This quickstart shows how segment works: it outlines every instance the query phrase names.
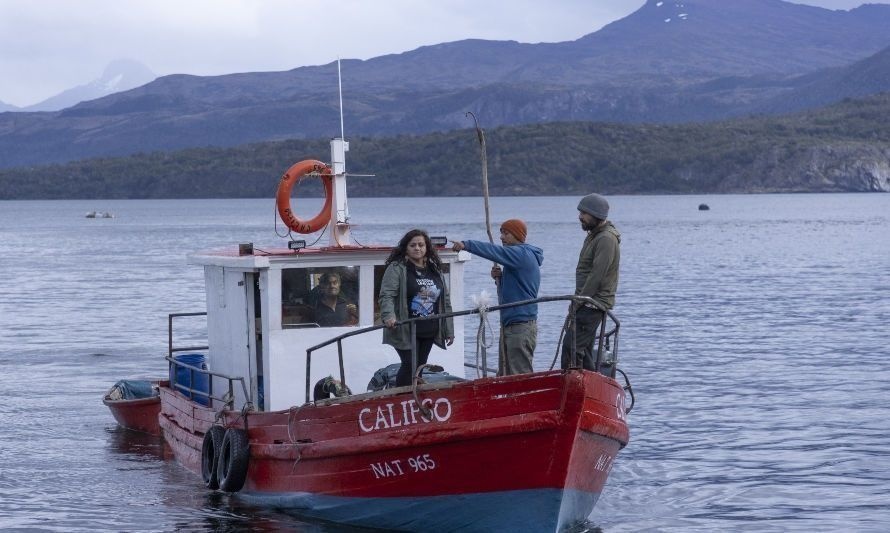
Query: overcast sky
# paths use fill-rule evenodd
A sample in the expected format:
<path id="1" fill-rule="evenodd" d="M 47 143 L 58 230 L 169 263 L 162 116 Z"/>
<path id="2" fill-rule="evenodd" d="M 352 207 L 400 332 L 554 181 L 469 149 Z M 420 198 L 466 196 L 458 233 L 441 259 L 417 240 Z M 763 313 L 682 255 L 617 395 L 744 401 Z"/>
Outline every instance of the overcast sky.
<path id="1" fill-rule="evenodd" d="M 159 75 L 178 73 L 209 75 L 253 71 L 286 70 L 300 66 L 325 64 L 339 57 L 363 59 L 411 50 L 426 45 L 471 38 L 528 42 L 556 42 L 576 39 L 640 8 L 645 0 L 189 0 L 0 0 L 0 101 L 20 106 L 37 103 L 66 89 L 97 79 L 110 61 L 121 58 L 136 59 Z M 798 0 L 802 3 L 834 9 L 850 9 L 864 2 L 854 0 Z"/>

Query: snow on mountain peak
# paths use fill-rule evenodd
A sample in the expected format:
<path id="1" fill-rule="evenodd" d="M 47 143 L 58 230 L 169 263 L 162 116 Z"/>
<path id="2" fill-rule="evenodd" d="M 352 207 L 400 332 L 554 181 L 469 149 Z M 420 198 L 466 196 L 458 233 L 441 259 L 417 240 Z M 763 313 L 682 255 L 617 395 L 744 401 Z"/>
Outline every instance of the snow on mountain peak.
<path id="1" fill-rule="evenodd" d="M 55 111 L 70 107 L 80 102 L 94 99 L 141 86 L 152 81 L 157 77 L 150 69 L 140 62 L 129 59 L 117 59 L 108 64 L 100 77 L 85 84 L 64 91 L 39 103 L 26 107 L 24 111 Z"/>
<path id="2" fill-rule="evenodd" d="M 113 77 L 109 79 L 104 80 L 103 89 L 109 93 L 116 92 L 120 86 L 124 78 L 124 74 L 118 74 Z"/>

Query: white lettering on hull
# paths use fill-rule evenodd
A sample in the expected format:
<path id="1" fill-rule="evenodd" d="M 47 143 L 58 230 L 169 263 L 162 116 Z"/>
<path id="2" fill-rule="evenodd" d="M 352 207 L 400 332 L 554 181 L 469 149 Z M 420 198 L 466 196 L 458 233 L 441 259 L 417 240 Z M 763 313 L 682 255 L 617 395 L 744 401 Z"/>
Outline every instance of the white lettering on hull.
<path id="1" fill-rule="evenodd" d="M 404 472 L 401 466 L 401 460 L 396 460 L 392 461 L 388 461 L 371 464 L 371 467 L 376 479 L 399 476 L 403 475 Z"/>
<path id="2" fill-rule="evenodd" d="M 618 420 L 626 421 L 626 398 L 624 390 L 621 390 L 618 394 L 616 398 L 616 413 Z"/>
<path id="3" fill-rule="evenodd" d="M 613 457 L 607 454 L 600 454 L 596 461 L 594 466 L 596 470 L 608 473 L 611 469 L 613 461 Z"/>
<path id="4" fill-rule="evenodd" d="M 435 421 L 442 422 L 449 420 L 452 415 L 452 407 L 448 398 L 439 398 L 434 400 L 430 398 L 426 398 L 421 401 L 421 405 L 429 411 L 431 418 L 427 420 L 421 412 L 421 408 L 414 399 L 407 400 L 397 403 L 390 403 L 379 405 L 375 408 L 367 407 L 362 409 L 359 414 L 358 421 L 361 431 L 367 433 L 383 429 L 388 429 L 417 424 L 420 422 L 427 423 Z"/>
<path id="5" fill-rule="evenodd" d="M 408 473 L 414 473 L 430 471 L 437 468 L 437 463 L 430 457 L 429 453 L 410 457 L 406 460 L 402 459 L 397 459 L 389 461 L 383 461 L 370 464 L 371 470 L 376 479 L 382 479 L 402 476 Z M 407 467 L 403 468 L 403 462 L 407 464 Z"/>

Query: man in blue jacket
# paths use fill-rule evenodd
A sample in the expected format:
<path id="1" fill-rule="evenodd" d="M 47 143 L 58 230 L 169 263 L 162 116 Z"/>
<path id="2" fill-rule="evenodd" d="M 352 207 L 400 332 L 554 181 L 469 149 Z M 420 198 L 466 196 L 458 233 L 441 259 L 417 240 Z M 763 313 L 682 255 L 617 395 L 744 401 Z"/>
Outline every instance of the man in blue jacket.
<path id="1" fill-rule="evenodd" d="M 500 237 L 503 247 L 485 242 L 470 240 L 453 242 L 453 250 L 458 251 L 465 250 L 473 254 L 503 265 L 503 271 L 495 267 L 492 272 L 492 277 L 500 278 L 499 295 L 499 303 L 504 304 L 537 298 L 540 282 L 540 266 L 543 261 L 543 252 L 541 248 L 525 243 L 527 235 L 527 226 L 521 219 L 509 219 L 500 226 Z M 537 327 L 537 303 L 520 306 L 500 310 L 501 334 L 499 356 L 499 375 L 509 375 L 533 372 L 532 361 L 536 345 Z"/>

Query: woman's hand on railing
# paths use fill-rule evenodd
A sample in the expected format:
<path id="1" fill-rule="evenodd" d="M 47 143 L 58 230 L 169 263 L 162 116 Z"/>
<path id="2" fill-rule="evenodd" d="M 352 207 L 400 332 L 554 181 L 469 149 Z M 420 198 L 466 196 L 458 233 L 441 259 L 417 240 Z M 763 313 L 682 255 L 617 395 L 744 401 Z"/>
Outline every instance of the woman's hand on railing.
<path id="1" fill-rule="evenodd" d="M 447 337 L 445 338 L 445 342 L 446 346 L 450 346 L 452 345 L 454 341 L 454 337 L 453 336 L 451 337 Z"/>
<path id="2" fill-rule="evenodd" d="M 394 317 L 391 317 L 384 320 L 384 325 L 385 323 L 386 327 L 391 328 L 395 327 L 395 325 L 397 321 Z"/>

